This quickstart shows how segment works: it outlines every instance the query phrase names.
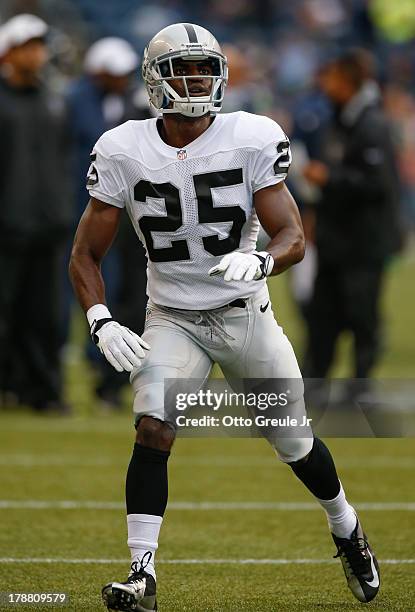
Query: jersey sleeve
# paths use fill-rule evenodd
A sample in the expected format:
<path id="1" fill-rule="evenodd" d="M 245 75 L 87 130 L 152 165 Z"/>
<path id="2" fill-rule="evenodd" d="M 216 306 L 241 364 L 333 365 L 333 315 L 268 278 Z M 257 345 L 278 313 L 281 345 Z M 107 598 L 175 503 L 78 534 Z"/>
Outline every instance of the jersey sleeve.
<path id="1" fill-rule="evenodd" d="M 278 183 L 285 180 L 291 163 L 291 153 L 289 140 L 279 125 L 268 118 L 267 125 L 267 136 L 264 140 L 262 148 L 258 152 L 254 167 L 252 181 L 252 189 L 254 193 L 261 189 Z"/>
<path id="2" fill-rule="evenodd" d="M 96 144 L 90 155 L 91 163 L 87 175 L 87 180 L 86 187 L 91 197 L 93 197 L 105 203 L 121 208 L 125 207 L 125 189 L 122 183 L 121 177 L 116 158 L 108 154 L 100 138 Z"/>

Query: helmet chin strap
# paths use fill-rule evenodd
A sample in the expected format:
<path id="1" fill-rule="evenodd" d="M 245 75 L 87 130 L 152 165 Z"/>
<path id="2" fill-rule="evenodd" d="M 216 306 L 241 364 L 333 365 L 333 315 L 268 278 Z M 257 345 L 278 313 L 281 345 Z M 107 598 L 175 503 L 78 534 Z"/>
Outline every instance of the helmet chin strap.
<path id="1" fill-rule="evenodd" d="M 208 113 L 209 109 L 209 103 L 202 104 L 204 103 L 190 104 L 187 102 L 179 102 L 175 101 L 173 104 L 173 111 L 188 117 L 200 117 Z"/>

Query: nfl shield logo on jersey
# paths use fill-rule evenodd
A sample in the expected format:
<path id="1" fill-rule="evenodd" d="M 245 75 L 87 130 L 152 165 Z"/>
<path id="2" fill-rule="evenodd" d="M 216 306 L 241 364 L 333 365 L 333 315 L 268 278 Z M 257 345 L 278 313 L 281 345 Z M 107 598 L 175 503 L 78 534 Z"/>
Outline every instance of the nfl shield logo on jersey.
<path id="1" fill-rule="evenodd" d="M 177 152 L 177 156 L 178 160 L 185 160 L 187 157 L 187 151 L 183 149 L 182 149 Z"/>

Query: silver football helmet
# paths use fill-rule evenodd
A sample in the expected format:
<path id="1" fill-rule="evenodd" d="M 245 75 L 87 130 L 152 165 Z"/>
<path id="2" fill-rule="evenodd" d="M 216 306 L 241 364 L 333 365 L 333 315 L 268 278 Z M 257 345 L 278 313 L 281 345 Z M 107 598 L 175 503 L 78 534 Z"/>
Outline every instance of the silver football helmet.
<path id="1" fill-rule="evenodd" d="M 147 90 L 150 102 L 156 110 L 162 113 L 178 113 L 191 117 L 199 117 L 209 113 L 215 113 L 221 110 L 224 93 L 228 78 L 227 59 L 223 54 L 217 41 L 209 31 L 200 26 L 187 23 L 177 23 L 166 27 L 153 37 L 145 49 L 142 67 L 142 74 Z M 202 77 L 206 79 L 211 79 L 211 86 L 209 95 L 195 96 L 190 95 L 187 82 L 193 76 L 174 76 L 173 63 L 177 58 L 185 61 L 210 60 L 212 68 L 212 75 Z M 172 79 L 183 79 L 183 87 L 186 95 L 182 98 L 170 84 Z"/>

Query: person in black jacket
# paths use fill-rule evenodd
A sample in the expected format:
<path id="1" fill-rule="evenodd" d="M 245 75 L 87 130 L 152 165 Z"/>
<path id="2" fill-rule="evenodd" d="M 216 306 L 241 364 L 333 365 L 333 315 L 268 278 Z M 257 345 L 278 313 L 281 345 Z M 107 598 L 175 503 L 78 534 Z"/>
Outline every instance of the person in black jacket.
<path id="1" fill-rule="evenodd" d="M 11 19 L 0 28 L 0 50 L 1 64 L 0 87 L 0 138 L 1 142 L 0 213 L 0 397 L 8 391 L 14 392 L 19 401 L 40 411 L 52 409 L 61 411 L 64 405 L 61 398 L 62 384 L 59 354 L 60 344 L 59 337 L 61 262 L 62 249 L 72 222 L 71 196 L 67 178 L 69 174 L 67 165 L 68 149 L 64 106 L 60 97 L 50 92 L 40 80 L 40 75 L 48 57 L 45 40 L 47 25 L 37 17 L 25 13 Z"/>
<path id="2" fill-rule="evenodd" d="M 321 74 L 321 87 L 333 104 L 333 117 L 321 136 L 320 160 L 313 160 L 304 168 L 304 175 L 312 183 L 321 188 L 321 196 L 316 209 L 316 240 L 318 256 L 318 269 L 313 294 L 307 315 L 308 338 L 304 376 L 322 378 L 326 376 L 332 363 L 337 339 L 342 330 L 352 331 L 354 341 L 354 378 L 365 378 L 369 376 L 379 354 L 379 301 L 387 258 L 398 249 L 398 232 L 399 181 L 389 125 L 380 105 L 380 90 L 373 79 L 369 79 L 359 51 L 350 51 L 329 64 Z"/>
<path id="3" fill-rule="evenodd" d="M 91 162 L 90 154 L 96 141 L 105 132 L 128 120 L 138 120 L 151 118 L 146 92 L 137 89 L 131 78 L 139 63 L 139 58 L 131 45 L 125 40 L 115 37 L 106 37 L 95 42 L 87 51 L 84 62 L 84 74 L 72 83 L 67 95 L 69 116 L 75 153 L 74 157 L 77 188 L 77 219 L 81 217 L 88 202 L 88 193 L 85 187 L 85 179 Z M 114 315 L 141 334 L 144 329 L 146 306 L 147 263 L 144 250 L 139 242 L 126 213 L 121 219 L 119 230 L 109 255 L 103 263 L 103 272 L 107 289 L 107 297 L 114 306 Z M 128 374 L 120 375 L 88 341 L 88 356 L 97 368 L 96 393 L 103 407 L 118 409 L 122 404 L 122 389 L 128 382 Z"/>

